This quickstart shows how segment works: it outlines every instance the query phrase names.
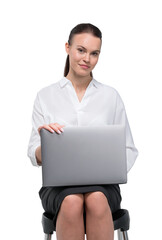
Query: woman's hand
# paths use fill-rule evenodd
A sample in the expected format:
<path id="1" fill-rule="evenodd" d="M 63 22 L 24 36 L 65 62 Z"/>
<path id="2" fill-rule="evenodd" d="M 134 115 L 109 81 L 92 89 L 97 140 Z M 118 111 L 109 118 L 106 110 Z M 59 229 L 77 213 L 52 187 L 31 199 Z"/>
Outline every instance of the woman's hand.
<path id="1" fill-rule="evenodd" d="M 64 131 L 62 127 L 66 126 L 65 125 L 61 125 L 57 123 L 51 123 L 51 124 L 40 126 L 38 129 L 39 134 L 40 136 L 40 131 L 43 127 L 44 128 L 51 132 L 52 133 L 54 133 L 54 131 L 58 133 L 58 134 L 62 134 L 60 133 Z"/>
<path id="2" fill-rule="evenodd" d="M 40 131 L 43 127 L 44 128 L 48 130 L 52 133 L 54 133 L 54 131 L 58 133 L 59 134 L 64 131 L 62 127 L 66 126 L 65 125 L 61 125 L 57 123 L 51 123 L 51 124 L 40 126 L 38 129 L 39 134 L 40 136 Z M 37 148 L 35 152 L 36 158 L 38 165 L 42 165 L 41 156 L 41 146 L 37 147 Z"/>

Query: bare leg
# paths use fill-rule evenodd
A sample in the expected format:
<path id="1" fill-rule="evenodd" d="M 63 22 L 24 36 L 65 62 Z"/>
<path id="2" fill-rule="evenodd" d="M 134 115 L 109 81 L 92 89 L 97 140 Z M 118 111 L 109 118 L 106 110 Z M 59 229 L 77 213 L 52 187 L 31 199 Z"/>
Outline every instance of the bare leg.
<path id="1" fill-rule="evenodd" d="M 57 217 L 56 226 L 56 232 L 57 240 L 84 240 L 85 238 L 84 226 L 83 215 L 83 210 L 84 198 L 83 194 L 73 194 L 66 196 L 62 203 Z"/>
<path id="2" fill-rule="evenodd" d="M 114 228 L 111 211 L 106 197 L 102 192 L 93 192 L 91 193 L 86 193 L 84 197 L 85 199 L 86 220 L 86 228 L 87 240 L 113 240 L 114 238 Z"/>

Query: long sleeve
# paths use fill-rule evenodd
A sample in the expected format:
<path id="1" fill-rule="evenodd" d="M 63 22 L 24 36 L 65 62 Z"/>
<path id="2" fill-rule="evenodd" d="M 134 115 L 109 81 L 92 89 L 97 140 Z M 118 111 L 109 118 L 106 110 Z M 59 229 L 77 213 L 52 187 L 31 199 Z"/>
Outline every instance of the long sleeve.
<path id="1" fill-rule="evenodd" d="M 126 139 L 127 161 L 127 170 L 129 171 L 133 165 L 135 161 L 138 154 L 138 150 L 135 147 L 126 114 L 125 108 L 122 100 L 116 90 L 106 85 L 102 84 L 98 82 L 94 79 L 86 90 L 84 97 L 78 107 L 78 99 L 70 81 L 64 77 L 59 81 L 44 88 L 39 91 L 36 97 L 33 108 L 32 119 L 32 130 L 30 139 L 28 147 L 28 156 L 34 166 L 39 166 L 36 160 L 35 151 L 37 147 L 41 145 L 38 129 L 40 126 L 54 122 L 64 125 L 84 126 L 89 124 L 93 120 L 93 125 L 99 125 L 106 121 L 107 124 L 124 124 L 126 128 Z"/>
<path id="2" fill-rule="evenodd" d="M 34 102 L 32 117 L 32 129 L 30 138 L 28 148 L 27 154 L 31 161 L 33 165 L 39 167 L 38 163 L 37 162 L 35 154 L 35 151 L 38 146 L 40 146 L 40 136 L 38 132 L 38 128 L 43 125 L 45 124 L 44 118 L 41 107 L 39 99 L 39 95 L 38 93 Z"/>
<path id="3" fill-rule="evenodd" d="M 126 146 L 127 164 L 127 172 L 131 169 L 134 164 L 135 161 L 138 155 L 138 151 L 135 146 L 134 143 L 132 135 L 129 124 L 126 113 L 125 109 L 124 104 L 119 94 L 117 92 L 116 106 L 116 110 L 115 115 L 114 124 L 121 124 L 125 125 L 126 133 Z"/>

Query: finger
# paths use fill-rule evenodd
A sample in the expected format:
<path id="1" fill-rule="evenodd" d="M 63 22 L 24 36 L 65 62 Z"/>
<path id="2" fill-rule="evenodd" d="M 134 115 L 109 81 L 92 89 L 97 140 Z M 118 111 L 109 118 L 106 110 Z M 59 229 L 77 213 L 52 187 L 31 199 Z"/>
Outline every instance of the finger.
<path id="1" fill-rule="evenodd" d="M 66 125 L 59 125 L 58 123 L 58 128 L 61 132 L 65 132 L 64 131 L 63 127 Z"/>
<path id="2" fill-rule="evenodd" d="M 49 130 L 51 133 L 54 133 L 53 127 L 52 129 L 49 125 L 46 125 L 45 129 Z"/>
<path id="3" fill-rule="evenodd" d="M 59 128 L 61 128 L 65 126 L 66 125 L 61 125 L 57 123 L 54 123 L 56 127 L 57 126 Z"/>
<path id="4" fill-rule="evenodd" d="M 53 123 L 49 125 L 51 126 L 49 127 L 52 127 L 55 131 L 57 128 L 57 131 L 59 134 L 58 130 L 62 132 L 64 132 L 63 128 L 61 128 L 65 126 L 66 125 L 61 125 L 57 123 Z"/>
<path id="5" fill-rule="evenodd" d="M 51 127 L 47 125 L 44 125 L 38 128 L 39 133 L 40 135 L 40 130 L 43 128 L 51 132 L 52 134 L 54 131 Z"/>
<path id="6" fill-rule="evenodd" d="M 54 124 L 49 124 L 49 125 L 53 130 L 59 134 L 61 134 L 60 127 L 58 127 Z"/>

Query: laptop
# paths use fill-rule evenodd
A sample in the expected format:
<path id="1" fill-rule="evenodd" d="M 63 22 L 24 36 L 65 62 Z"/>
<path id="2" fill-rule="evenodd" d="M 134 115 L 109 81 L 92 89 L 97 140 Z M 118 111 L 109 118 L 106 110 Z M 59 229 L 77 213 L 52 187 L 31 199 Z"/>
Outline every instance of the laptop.
<path id="1" fill-rule="evenodd" d="M 55 133 L 57 132 L 52 133 L 42 127 L 40 132 L 41 140 L 42 170 L 42 184 L 44 187 L 51 186 L 66 186 L 87 185 L 122 184 L 127 182 L 126 146 L 125 127 L 122 125 L 106 125 L 102 126 L 67 126 L 61 134 Z"/>

